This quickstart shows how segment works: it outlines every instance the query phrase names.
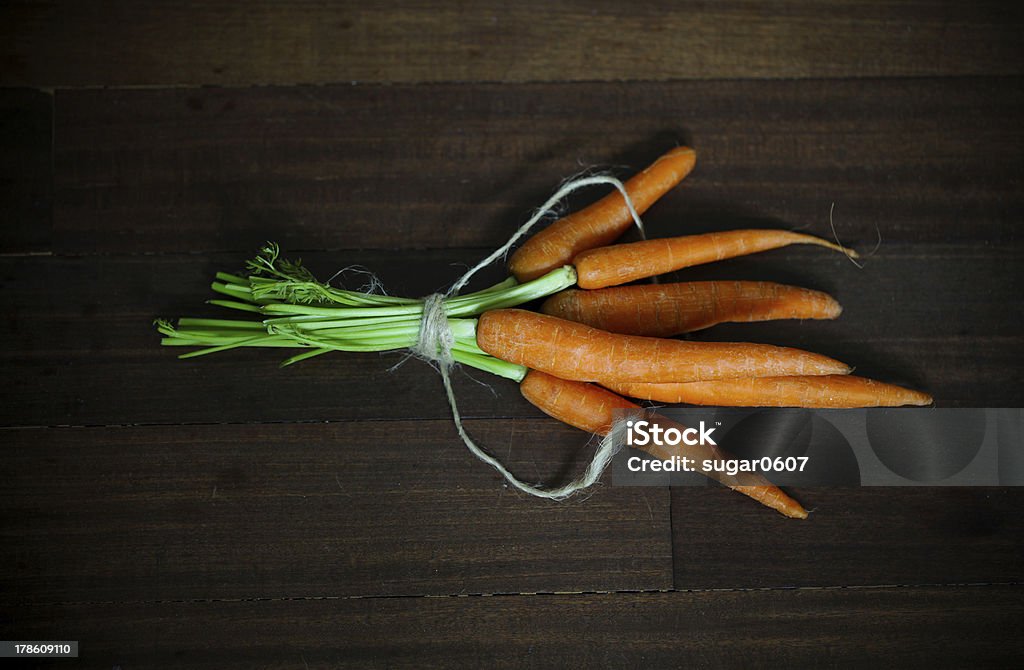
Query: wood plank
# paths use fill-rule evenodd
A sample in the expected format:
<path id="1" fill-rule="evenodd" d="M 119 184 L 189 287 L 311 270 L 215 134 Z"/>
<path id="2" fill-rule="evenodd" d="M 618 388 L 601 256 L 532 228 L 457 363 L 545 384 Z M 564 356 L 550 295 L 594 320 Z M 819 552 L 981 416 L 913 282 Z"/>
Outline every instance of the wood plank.
<path id="1" fill-rule="evenodd" d="M 296 249 L 494 247 L 501 243 L 567 177 L 586 165 L 631 166 L 617 172 L 629 175 L 678 142 L 695 144 L 701 155 L 696 172 L 645 216 L 651 231 L 664 235 L 730 227 L 784 226 L 830 236 L 829 210 L 835 202 L 835 225 L 845 242 L 872 246 L 879 233 L 886 242 L 985 240 L 995 245 L 1019 239 L 1019 222 L 1024 214 L 1024 132 L 1015 120 L 1024 115 L 1024 78 L 951 79 L 739 81 L 432 86 L 361 86 L 294 88 L 58 91 L 56 97 L 56 163 L 55 248 L 63 253 L 243 250 L 269 237 Z M 586 193 L 576 203 L 597 197 Z"/>
<path id="2" fill-rule="evenodd" d="M 52 148 L 53 96 L 47 93 L 23 89 L 0 89 L 0 216 L 4 222 L 0 229 L 0 253 L 44 252 L 50 249 L 52 213 Z"/>
<path id="3" fill-rule="evenodd" d="M 62 658 L 36 667 L 187 667 L 196 669 L 234 667 L 286 668 L 583 667 L 1012 667 L 1024 652 L 1021 636 L 1014 634 L 1024 613 L 1020 586 L 913 588 L 517 596 L 485 598 L 445 598 L 73 604 L 6 609 L 2 631 L 7 638 L 51 638 L 57 631 L 80 640 L 82 655 L 77 663 Z"/>
<path id="4" fill-rule="evenodd" d="M 185 361 L 175 359 L 179 351 L 160 347 L 151 323 L 157 316 L 225 316 L 225 310 L 202 304 L 212 295 L 207 286 L 217 270 L 237 271 L 247 254 L 102 256 L 0 259 L 6 319 L 0 320 L 0 361 L 9 382 L 0 387 L 0 425 L 82 425 L 202 423 L 420 418 L 443 419 L 450 415 L 436 374 L 416 360 L 389 372 L 399 355 L 337 354 L 280 370 L 280 350 L 233 351 Z M 933 392 L 940 406 L 1021 406 L 1024 402 L 1024 335 L 1018 315 L 1024 310 L 1024 248 L 976 245 L 885 245 L 860 270 L 843 257 L 820 249 L 790 248 L 676 274 L 681 279 L 764 279 L 831 291 L 847 309 L 840 320 L 724 325 L 700 334 L 698 339 L 756 341 L 820 351 L 856 366 L 859 373 Z M 337 268 L 358 262 L 374 270 L 395 295 L 423 295 L 443 287 L 486 252 L 478 249 L 423 252 L 322 252 L 301 254 L 315 273 L 328 278 Z M 460 408 L 466 416 L 485 418 L 539 418 L 541 413 L 522 399 L 514 383 L 473 372 L 474 379 L 490 383 L 493 393 L 462 373 L 454 376 Z M 496 266 L 480 282 L 500 279 L 501 268 Z"/>
<path id="5" fill-rule="evenodd" d="M 1020 560 L 1024 547 L 1024 491 L 1019 488 L 895 488 L 888 487 L 820 488 L 788 491 L 812 513 L 808 520 L 796 522 L 765 512 L 739 495 L 723 496 L 721 488 L 677 487 L 672 489 L 673 550 L 676 588 L 741 588 L 842 586 L 1019 582 L 1024 578 L 1024 566 Z"/>
<path id="6" fill-rule="evenodd" d="M 448 421 L 382 421 L 341 423 L 7 430 L 3 431 L 5 473 L 0 502 L 5 523 L 0 531 L 0 592 L 6 605 L 45 602 L 276 598 L 670 589 L 672 583 L 667 489 L 597 488 L 590 497 L 560 503 L 538 500 L 505 488 L 500 475 L 468 453 Z M 524 479 L 559 484 L 581 472 L 591 453 L 581 432 L 552 422 L 469 421 L 466 428 Z"/>
<path id="7" fill-rule="evenodd" d="M 822 3 L 811 0 L 790 0 L 765 11 L 759 3 L 743 0 L 710 4 L 664 0 L 626 8 L 621 2 L 549 3 L 540 0 L 467 6 L 455 1 L 352 4 L 325 2 L 238 4 L 229 0 L 137 3 L 122 0 L 95 5 L 68 1 L 5 3 L 0 18 L 0 60 L 4 65 L 0 84 L 59 87 L 147 85 L 238 85 L 349 82 L 532 81 L 1020 74 L 1020 11 L 1004 3 L 989 1 L 966 4 L 939 2 L 882 3 L 859 0 Z"/>

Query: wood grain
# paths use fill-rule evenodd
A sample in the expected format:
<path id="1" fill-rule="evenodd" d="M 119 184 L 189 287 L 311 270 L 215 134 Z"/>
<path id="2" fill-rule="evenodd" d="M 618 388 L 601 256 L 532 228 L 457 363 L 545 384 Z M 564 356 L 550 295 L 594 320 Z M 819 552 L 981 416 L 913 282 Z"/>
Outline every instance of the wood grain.
<path id="1" fill-rule="evenodd" d="M 1020 586 L 949 586 L 926 588 L 586 594 L 471 598 L 408 598 L 337 600 L 274 600 L 52 605 L 17 611 L 18 630 L 40 638 L 56 629 L 72 632 L 81 642 L 80 667 L 298 668 L 587 667 L 808 667 L 923 666 L 939 668 L 1013 666 L 1024 651 L 1020 636 L 1013 634 L 1024 611 Z M 62 659 L 36 667 L 75 668 L 74 662 Z"/>
<path id="2" fill-rule="evenodd" d="M 558 503 L 533 499 L 506 489 L 499 474 L 467 452 L 449 421 L 378 422 L 56 429 L 3 430 L 5 470 L 0 509 L 5 522 L 0 534 L 0 598 L 6 605 L 59 602 L 434 595 L 668 589 L 672 581 L 668 489 L 601 487 L 588 498 Z M 554 422 L 487 421 L 468 421 L 467 428 L 482 443 L 496 450 L 510 469 L 531 482 L 560 484 L 584 469 L 590 453 L 584 433 Z"/>
<path id="3" fill-rule="evenodd" d="M 56 92 L 54 251 L 62 253 L 246 250 L 267 237 L 297 249 L 493 247 L 501 243 L 563 180 L 585 166 L 621 165 L 618 174 L 630 174 L 676 143 L 693 143 L 699 152 L 696 171 L 644 217 L 652 231 L 664 235 L 730 227 L 780 226 L 830 236 L 829 211 L 835 203 L 834 225 L 848 244 L 874 245 L 879 233 L 886 242 L 1016 241 L 1024 208 L 1024 130 L 1014 121 L 1024 113 L 1024 78 L 971 79 L 586 83 L 567 85 L 364 86 L 304 88 L 101 91 Z M 588 202 L 598 196 L 588 192 L 572 202 Z"/>
<path id="4" fill-rule="evenodd" d="M 676 487 L 672 492 L 673 551 L 676 589 L 846 586 L 1020 582 L 1024 576 L 1021 556 L 1024 551 L 1024 492 L 1019 488 L 897 488 L 885 487 L 792 489 L 788 492 L 812 513 L 806 521 L 798 522 L 766 515 L 742 496 L 721 496 L 722 488 Z M 709 525 L 709 517 L 720 521 Z"/>
<path id="5" fill-rule="evenodd" d="M 0 18 L 0 84 L 49 87 L 172 86 L 372 82 L 647 80 L 718 78 L 771 78 L 1021 74 L 1020 11 L 1005 3 L 988 1 L 965 4 L 942 2 L 881 3 L 859 0 L 826 3 L 798 0 L 775 4 L 769 11 L 751 0 L 716 3 L 662 1 L 638 5 L 612 1 L 548 3 L 541 0 L 467 5 L 450 0 L 441 2 L 333 3 L 320 0 L 297 3 L 237 3 L 230 0 L 138 3 L 122 0 L 97 4 L 65 1 L 5 3 Z"/>
<path id="6" fill-rule="evenodd" d="M 53 174 L 52 151 L 53 95 L 25 89 L 0 89 L 0 208 L 0 253 L 19 253 L 48 251 L 51 247 L 52 181 Z"/>
<path id="7" fill-rule="evenodd" d="M 216 270 L 237 271 L 250 254 L 202 254 L 0 258 L 0 287 L 9 318 L 0 321 L 0 361 L 9 381 L 0 387 L 0 425 L 21 426 L 155 424 L 422 418 L 444 419 L 450 414 L 436 374 L 417 360 L 388 371 L 401 360 L 399 354 L 330 355 L 281 370 L 277 363 L 286 356 L 279 350 L 239 350 L 179 362 L 180 350 L 161 347 L 152 323 L 154 318 L 188 316 L 237 317 L 203 302 L 214 295 L 208 288 Z M 724 324 L 699 334 L 698 339 L 761 342 L 815 350 L 856 366 L 858 373 L 932 392 L 940 406 L 1018 406 L 1024 403 L 1024 333 L 1018 316 L 1024 308 L 1024 251 L 1018 247 L 996 249 L 979 245 L 883 245 L 861 270 L 840 255 L 818 249 L 790 248 L 678 273 L 676 279 L 759 279 L 805 286 L 833 293 L 846 308 L 838 321 L 783 321 L 755 324 Z M 473 249 L 424 252 L 314 252 L 300 254 L 322 278 L 353 262 L 371 268 L 395 295 L 424 295 L 444 287 L 487 251 Z M 461 412 L 470 418 L 541 417 L 511 382 L 473 373 L 454 377 Z M 480 286 L 502 278 L 499 265 L 481 277 Z M 365 278 L 350 275 L 348 286 L 359 287 Z"/>

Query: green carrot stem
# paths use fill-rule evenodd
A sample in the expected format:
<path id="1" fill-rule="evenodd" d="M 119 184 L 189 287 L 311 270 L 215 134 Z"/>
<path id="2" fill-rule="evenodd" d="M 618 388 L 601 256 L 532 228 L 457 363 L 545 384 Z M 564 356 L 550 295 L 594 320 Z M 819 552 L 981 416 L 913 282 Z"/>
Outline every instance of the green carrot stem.
<path id="1" fill-rule="evenodd" d="M 249 282 L 246 278 L 223 272 L 216 272 L 215 278 L 225 283 L 244 285 Z"/>
<path id="2" fill-rule="evenodd" d="M 260 307 L 250 304 L 242 303 L 235 301 L 231 301 L 218 299 L 207 300 L 207 304 L 215 305 L 232 309 L 257 313 L 262 313 Z"/>
<path id="3" fill-rule="evenodd" d="M 248 266 L 252 273 L 248 278 L 218 271 L 212 290 L 229 298 L 207 301 L 211 304 L 252 314 L 255 320 L 180 318 L 176 327 L 165 321 L 157 321 L 157 330 L 163 335 L 162 344 L 169 346 L 195 346 L 200 348 L 180 356 L 188 358 L 244 347 L 275 347 L 302 349 L 281 364 L 290 365 L 332 351 L 366 352 L 413 348 L 419 340 L 424 301 L 420 300 L 338 289 L 317 281 L 300 263 L 280 259 L 278 245 L 268 244 Z M 489 356 L 477 346 L 475 338 L 476 316 L 489 310 L 516 306 L 546 296 L 576 284 L 575 269 L 567 266 L 520 285 L 512 276 L 479 292 L 445 297 L 442 302 L 454 340 L 450 353 L 455 361 L 511 379 L 522 380 L 526 369 Z"/>
<path id="4" fill-rule="evenodd" d="M 280 364 L 281 367 L 285 367 L 326 353 L 329 353 L 333 350 L 326 348 L 319 348 L 315 349 L 312 349 L 306 352 L 296 355 L 284 360 Z"/>
<path id="5" fill-rule="evenodd" d="M 217 319 L 192 318 L 182 318 L 178 320 L 178 327 L 200 327 L 249 329 L 266 330 L 262 322 L 252 321 Z"/>

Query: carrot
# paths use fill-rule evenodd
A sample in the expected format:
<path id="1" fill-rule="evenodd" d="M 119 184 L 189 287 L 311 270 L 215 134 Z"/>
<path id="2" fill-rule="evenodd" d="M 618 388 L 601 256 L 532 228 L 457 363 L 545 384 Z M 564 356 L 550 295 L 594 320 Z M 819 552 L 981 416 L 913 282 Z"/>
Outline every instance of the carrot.
<path id="1" fill-rule="evenodd" d="M 934 401 L 929 394 L 861 377 L 842 375 L 820 376 L 802 376 L 768 377 L 685 383 L 611 383 L 605 384 L 622 395 L 668 403 L 684 403 L 700 405 L 767 407 L 845 408 L 866 407 L 892 407 L 906 405 L 930 405 Z"/>
<path id="2" fill-rule="evenodd" d="M 571 380 L 607 382 L 675 382 L 765 376 L 845 374 L 851 370 L 844 364 L 824 356 L 795 349 L 749 343 L 694 342 L 615 334 L 551 316 L 515 309 L 499 309 L 482 313 L 477 324 L 477 345 L 485 352 L 497 358 Z"/>
<path id="3" fill-rule="evenodd" d="M 615 417 L 614 410 L 640 410 L 639 406 L 611 392 L 594 385 L 562 379 L 531 369 L 520 384 L 521 392 L 527 400 L 549 415 L 563 422 L 591 433 L 605 435 L 611 430 Z M 715 473 L 719 481 L 734 489 L 791 518 L 807 518 L 807 513 L 801 505 L 760 475 L 745 476 L 741 481 L 757 483 L 740 485 L 735 483 L 738 479 Z M 649 445 L 644 449 L 658 458 L 667 459 L 675 455 L 669 448 Z M 666 418 L 655 414 L 648 418 L 666 427 L 682 427 Z M 721 459 L 722 453 L 715 448 L 702 455 Z"/>
<path id="4" fill-rule="evenodd" d="M 569 289 L 549 297 L 540 307 L 543 313 L 616 333 L 657 337 L 668 337 L 709 327 L 722 322 L 748 322 L 778 319 L 835 319 L 843 310 L 834 298 L 822 292 L 769 282 L 733 281 L 707 281 L 654 285 L 621 286 L 588 291 Z"/>
<path id="5" fill-rule="evenodd" d="M 527 400 L 553 418 L 587 432 L 604 436 L 609 433 L 615 420 L 614 410 L 640 410 L 639 405 L 597 385 L 566 380 L 535 370 L 529 370 L 520 384 L 520 391 Z"/>
<path id="6" fill-rule="evenodd" d="M 616 191 L 595 203 L 559 220 L 537 233 L 512 255 L 509 263 L 512 274 L 521 282 L 531 280 L 569 263 L 581 251 L 609 244 L 623 234 L 634 223 L 620 191 Z M 678 147 L 663 155 L 647 168 L 627 181 L 624 186 L 637 212 L 641 214 L 663 195 L 682 180 L 694 168 L 696 152 L 688 147 Z"/>
<path id="7" fill-rule="evenodd" d="M 812 244 L 843 252 L 852 257 L 857 257 L 855 252 L 823 239 L 804 234 L 781 230 L 739 230 L 643 241 L 588 250 L 576 255 L 573 260 L 578 276 L 578 284 L 581 288 L 594 289 L 618 285 L 692 266 L 796 244 Z"/>
<path id="8" fill-rule="evenodd" d="M 807 511 L 795 500 L 790 497 L 777 487 L 772 485 L 735 485 L 730 487 L 736 491 L 748 496 L 766 506 L 777 511 L 790 518 L 805 519 L 809 516 Z"/>

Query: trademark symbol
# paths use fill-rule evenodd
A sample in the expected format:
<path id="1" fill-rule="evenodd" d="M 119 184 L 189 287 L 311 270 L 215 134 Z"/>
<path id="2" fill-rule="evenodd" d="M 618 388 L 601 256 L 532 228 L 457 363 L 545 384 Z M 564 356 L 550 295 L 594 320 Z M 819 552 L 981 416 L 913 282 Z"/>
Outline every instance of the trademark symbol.
<path id="1" fill-rule="evenodd" d="M 717 421 L 716 420 L 715 425 L 720 427 L 723 424 L 719 421 Z"/>

